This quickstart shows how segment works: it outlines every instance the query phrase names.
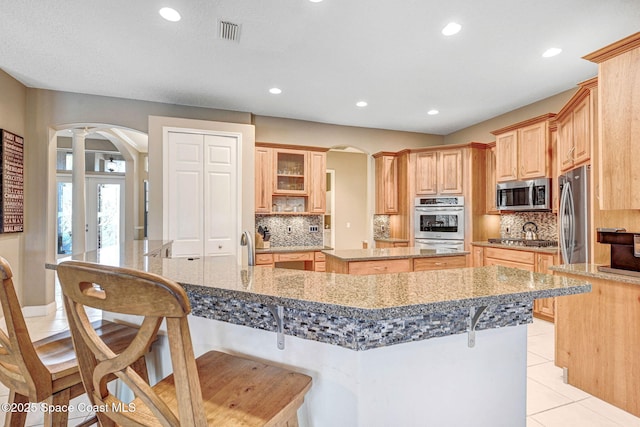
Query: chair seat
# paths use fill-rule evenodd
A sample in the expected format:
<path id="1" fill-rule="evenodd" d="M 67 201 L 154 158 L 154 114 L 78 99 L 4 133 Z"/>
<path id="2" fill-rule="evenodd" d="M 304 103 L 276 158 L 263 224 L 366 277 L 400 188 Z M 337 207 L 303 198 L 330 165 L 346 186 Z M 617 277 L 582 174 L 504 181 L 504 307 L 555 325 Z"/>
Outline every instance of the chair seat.
<path id="1" fill-rule="evenodd" d="M 303 402 L 305 393 L 309 390 L 312 381 L 309 376 L 251 360 L 211 350 L 196 359 L 197 368 L 208 426 L 251 426 L 282 425 L 292 417 Z M 154 390 L 176 414 L 178 405 L 173 375 L 170 375 L 154 386 Z M 134 399 L 136 415 L 149 416 L 150 421 L 155 418 L 140 399 Z"/>

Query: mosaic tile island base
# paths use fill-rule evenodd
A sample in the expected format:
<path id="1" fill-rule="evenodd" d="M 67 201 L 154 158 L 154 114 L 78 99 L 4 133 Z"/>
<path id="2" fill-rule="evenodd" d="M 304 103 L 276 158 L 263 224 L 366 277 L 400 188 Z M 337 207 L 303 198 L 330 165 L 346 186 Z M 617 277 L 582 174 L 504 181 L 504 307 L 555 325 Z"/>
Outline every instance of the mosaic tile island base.
<path id="1" fill-rule="evenodd" d="M 532 304 L 534 299 L 590 292 L 590 285 L 582 281 L 497 266 L 369 276 L 357 276 L 263 267 L 240 266 L 233 257 L 169 258 L 158 256 L 167 247 L 169 242 L 149 241 L 135 241 L 118 248 L 108 248 L 84 254 L 73 259 L 137 269 L 161 275 L 180 283 L 189 295 L 193 315 L 268 331 L 277 331 L 271 308 L 282 307 L 284 334 L 356 350 L 366 350 L 468 332 L 473 312 L 483 310 L 477 321 L 476 331 L 524 324 L 532 322 Z M 57 264 L 47 264 L 54 270 Z"/>

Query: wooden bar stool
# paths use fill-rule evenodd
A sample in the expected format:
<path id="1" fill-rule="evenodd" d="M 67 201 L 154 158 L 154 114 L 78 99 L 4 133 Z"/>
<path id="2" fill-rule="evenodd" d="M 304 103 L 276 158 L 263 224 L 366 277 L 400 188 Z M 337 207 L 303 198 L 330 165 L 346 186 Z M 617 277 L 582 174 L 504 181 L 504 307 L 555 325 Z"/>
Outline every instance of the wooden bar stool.
<path id="1" fill-rule="evenodd" d="M 24 407 L 26 403 L 45 402 L 50 405 L 69 405 L 70 400 L 85 393 L 81 379 L 71 336 L 69 330 L 35 342 L 31 341 L 12 280 L 12 271 L 7 260 L 0 256 L 0 275 L 2 282 L 0 289 L 0 301 L 6 322 L 6 333 L 0 329 L 0 380 L 10 391 L 9 403 L 18 408 Z M 109 348 L 118 353 L 128 346 L 137 334 L 137 328 L 101 320 L 91 323 L 97 333 Z M 52 412 L 46 411 L 44 422 L 45 426 L 67 426 L 68 412 Z M 5 426 L 24 426 L 28 412 L 5 412 Z M 145 379 L 147 372 L 144 358 L 135 361 L 136 368 Z"/>
<path id="2" fill-rule="evenodd" d="M 297 426 L 297 411 L 311 385 L 311 377 L 251 360 L 211 350 L 195 360 L 187 319 L 191 307 L 183 287 L 160 276 L 135 270 L 70 261 L 61 263 L 57 270 L 62 287 L 72 335 L 76 345 L 83 382 L 93 404 L 109 407 L 110 411 L 96 413 L 102 425 L 118 425 L 219 426 Z M 94 331 L 87 318 L 85 306 L 116 313 L 144 316 L 138 335 L 130 347 L 116 357 Z M 140 356 L 164 318 L 166 322 L 173 373 L 152 387 L 128 367 Z M 114 374 L 128 385 L 136 396 L 132 406 L 127 406 L 108 391 L 105 385 L 105 375 Z"/>

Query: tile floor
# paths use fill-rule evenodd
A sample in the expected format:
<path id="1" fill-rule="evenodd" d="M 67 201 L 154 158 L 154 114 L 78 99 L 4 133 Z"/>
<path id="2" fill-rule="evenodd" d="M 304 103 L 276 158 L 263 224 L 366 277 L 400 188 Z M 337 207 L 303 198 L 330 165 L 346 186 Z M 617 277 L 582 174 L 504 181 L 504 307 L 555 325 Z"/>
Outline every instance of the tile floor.
<path id="1" fill-rule="evenodd" d="M 533 427 L 609 427 L 640 427 L 640 419 L 563 382 L 561 369 L 554 366 L 553 361 L 554 332 L 553 324 L 536 319 L 528 328 L 527 413 L 526 427 Z M 61 304 L 55 313 L 45 317 L 28 318 L 27 323 L 32 339 L 36 340 L 65 329 L 67 327 L 65 314 Z M 70 414 L 69 426 L 76 425 L 91 417 L 90 413 L 75 412 Z M 26 426 L 41 426 L 43 422 L 43 413 L 39 411 L 28 416 Z M 87 397 L 83 396 L 71 401 L 74 407 L 79 408 L 88 403 Z M 0 403 L 6 403 L 8 395 L 8 390 L 0 384 Z M 100 317 L 100 312 L 94 312 L 91 319 Z"/>

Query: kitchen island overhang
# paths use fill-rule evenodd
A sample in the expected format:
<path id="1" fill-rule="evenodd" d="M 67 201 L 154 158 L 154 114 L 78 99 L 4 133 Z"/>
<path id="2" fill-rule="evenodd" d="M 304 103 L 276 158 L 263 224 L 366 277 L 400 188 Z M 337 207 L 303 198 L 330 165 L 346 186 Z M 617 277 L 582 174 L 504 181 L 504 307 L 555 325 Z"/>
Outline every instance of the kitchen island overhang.
<path id="1" fill-rule="evenodd" d="M 126 248 L 104 250 L 72 258 L 139 269 L 160 274 L 181 283 L 188 292 L 193 310 L 189 320 L 195 355 L 214 349 L 268 361 L 312 376 L 313 384 L 299 415 L 301 426 L 474 425 L 485 426 L 526 426 L 527 323 L 531 322 L 532 301 L 536 298 L 588 292 L 591 286 L 584 282 L 501 267 L 491 267 L 369 276 L 353 276 L 269 268 L 238 266 L 233 258 L 170 259 L 136 253 L 135 242 Z M 161 376 L 170 372 L 167 348 L 161 343 L 153 370 Z M 475 346 L 469 346 L 471 311 L 483 306 L 488 307 L 478 319 Z M 286 341 L 283 351 L 277 346 L 277 323 L 270 309 L 279 308 Z"/>

